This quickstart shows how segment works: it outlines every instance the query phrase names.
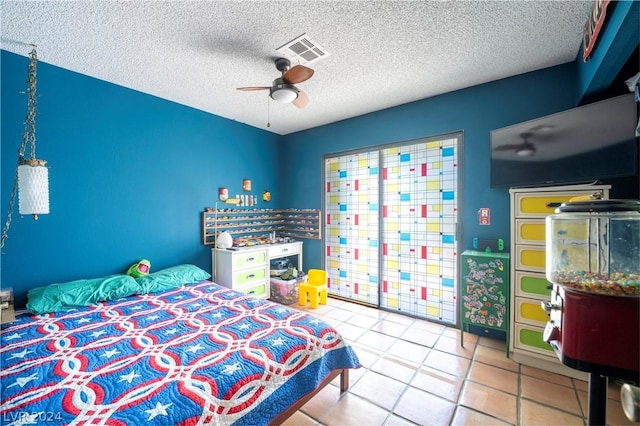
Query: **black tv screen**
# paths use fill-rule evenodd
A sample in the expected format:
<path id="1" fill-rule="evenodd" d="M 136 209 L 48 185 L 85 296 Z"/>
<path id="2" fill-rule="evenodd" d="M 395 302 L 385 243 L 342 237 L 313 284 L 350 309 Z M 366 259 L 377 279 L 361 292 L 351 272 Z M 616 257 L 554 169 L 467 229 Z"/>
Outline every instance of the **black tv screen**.
<path id="1" fill-rule="evenodd" d="M 638 121 L 638 108 L 632 93 L 503 128 L 491 131 L 491 145 L 490 184 L 492 188 L 542 186 L 560 184 L 584 183 L 638 175 L 638 138 L 634 135 Z"/>

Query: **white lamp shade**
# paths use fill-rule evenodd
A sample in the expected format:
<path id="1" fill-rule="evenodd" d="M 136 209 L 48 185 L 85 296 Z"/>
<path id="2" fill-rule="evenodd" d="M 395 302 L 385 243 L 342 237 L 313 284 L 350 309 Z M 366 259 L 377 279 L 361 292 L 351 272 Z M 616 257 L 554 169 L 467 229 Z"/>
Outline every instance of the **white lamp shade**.
<path id="1" fill-rule="evenodd" d="M 216 246 L 219 248 L 228 248 L 232 247 L 233 243 L 233 239 L 230 233 L 225 231 L 219 234 L 216 240 Z"/>
<path id="2" fill-rule="evenodd" d="M 18 166 L 18 185 L 19 213 L 22 215 L 31 214 L 36 215 L 49 213 L 49 190 L 48 171 L 47 167 L 38 165 L 33 166 L 28 164 L 23 164 Z"/>
<path id="3" fill-rule="evenodd" d="M 294 101 L 298 96 L 297 92 L 293 89 L 289 87 L 283 87 L 272 91 L 271 94 L 272 99 L 282 103 L 290 103 Z"/>
<path id="4" fill-rule="evenodd" d="M 516 155 L 523 157 L 533 156 L 535 152 L 535 149 L 533 148 L 523 148 L 516 150 Z"/>

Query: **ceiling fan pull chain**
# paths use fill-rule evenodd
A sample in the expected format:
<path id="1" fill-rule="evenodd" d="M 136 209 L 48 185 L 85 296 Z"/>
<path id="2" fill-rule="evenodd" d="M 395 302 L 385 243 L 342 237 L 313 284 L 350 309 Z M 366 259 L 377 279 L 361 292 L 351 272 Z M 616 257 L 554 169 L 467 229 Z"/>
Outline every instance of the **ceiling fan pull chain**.
<path id="1" fill-rule="evenodd" d="M 267 95 L 266 100 L 267 98 L 267 107 L 268 119 L 267 126 L 269 129 L 270 125 L 270 105 L 269 98 Z"/>

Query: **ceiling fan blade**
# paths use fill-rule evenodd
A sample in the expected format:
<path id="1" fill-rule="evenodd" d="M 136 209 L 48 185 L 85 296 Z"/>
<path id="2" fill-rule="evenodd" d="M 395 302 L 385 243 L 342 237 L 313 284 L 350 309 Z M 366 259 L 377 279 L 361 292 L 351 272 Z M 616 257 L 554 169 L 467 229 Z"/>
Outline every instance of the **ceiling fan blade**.
<path id="1" fill-rule="evenodd" d="M 522 144 L 507 144 L 509 145 L 504 145 L 498 146 L 494 148 L 494 151 L 505 151 L 514 150 L 520 147 L 522 147 Z"/>
<path id="2" fill-rule="evenodd" d="M 282 78 L 286 82 L 290 84 L 297 84 L 305 81 L 312 77 L 315 71 L 303 65 L 296 65 L 285 72 Z"/>
<path id="3" fill-rule="evenodd" d="M 237 88 L 237 90 L 244 91 L 249 91 L 268 90 L 272 88 L 268 86 L 254 86 L 252 87 L 243 87 Z"/>
<path id="4" fill-rule="evenodd" d="M 298 93 L 298 97 L 291 103 L 298 108 L 305 108 L 309 101 L 308 95 L 305 92 L 297 88 L 296 88 Z"/>

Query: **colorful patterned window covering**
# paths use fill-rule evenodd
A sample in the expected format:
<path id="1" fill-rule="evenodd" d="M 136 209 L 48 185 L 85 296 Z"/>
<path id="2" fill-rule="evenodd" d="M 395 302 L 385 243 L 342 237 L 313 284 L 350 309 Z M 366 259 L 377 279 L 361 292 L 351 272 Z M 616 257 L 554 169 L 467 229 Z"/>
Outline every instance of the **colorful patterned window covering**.
<path id="1" fill-rule="evenodd" d="M 458 148 L 462 141 L 462 134 L 449 134 L 365 151 L 327 156 L 324 161 L 324 268 L 328 272 L 328 293 L 341 297 L 426 319 L 455 325 L 458 317 L 457 304 L 458 235 Z"/>

